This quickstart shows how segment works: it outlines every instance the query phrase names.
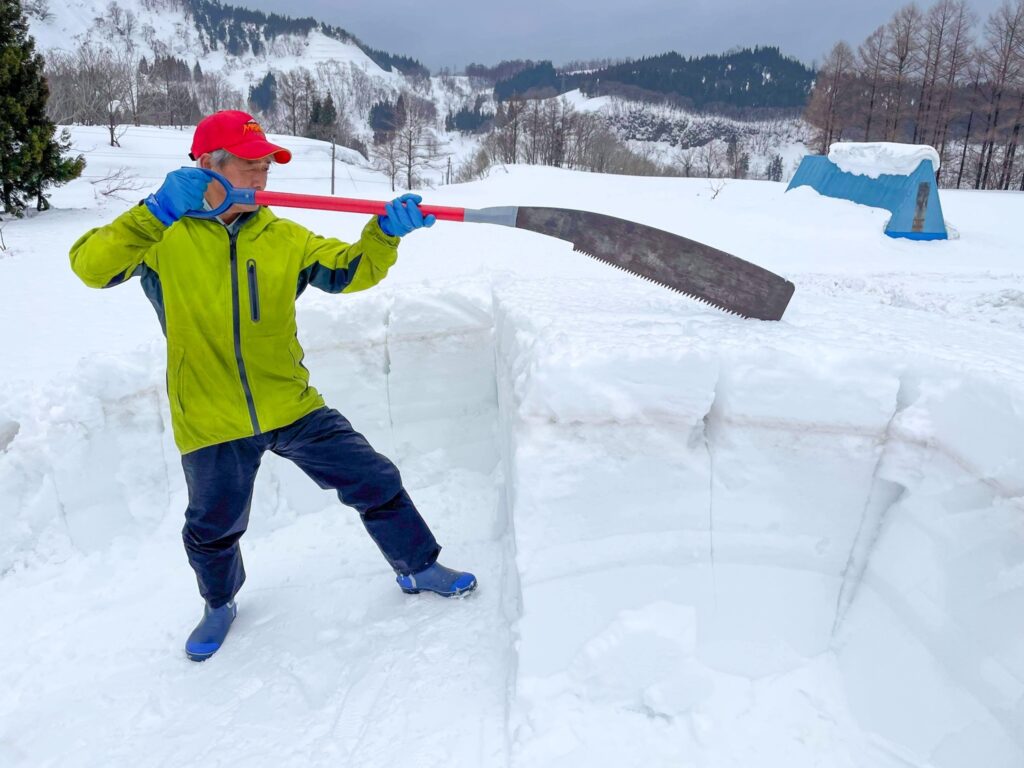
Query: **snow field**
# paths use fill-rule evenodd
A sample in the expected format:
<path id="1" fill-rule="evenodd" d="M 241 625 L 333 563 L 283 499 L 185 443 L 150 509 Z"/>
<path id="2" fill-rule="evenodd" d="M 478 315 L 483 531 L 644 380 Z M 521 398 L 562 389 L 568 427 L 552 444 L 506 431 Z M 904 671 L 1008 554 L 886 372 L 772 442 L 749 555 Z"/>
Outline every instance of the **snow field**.
<path id="1" fill-rule="evenodd" d="M 412 756 L 423 765 L 864 766 L 1020 766 L 1024 756 L 1024 664 L 1019 643 L 1024 613 L 1024 369 L 1022 270 L 1013 224 L 1020 215 L 1020 195 L 943 194 L 943 204 L 962 239 L 940 244 L 904 244 L 881 235 L 887 213 L 767 183 L 730 183 L 713 198 L 706 180 L 606 178 L 546 169 L 511 168 L 481 182 L 429 191 L 431 202 L 460 205 L 544 204 L 604 211 L 692 236 L 787 275 L 798 287 L 783 323 L 734 319 L 621 275 L 531 233 L 446 224 L 409 238 L 387 283 L 368 293 L 335 298 L 309 290 L 299 302 L 300 335 L 315 384 L 383 452 L 393 457 L 444 547 L 443 562 L 476 571 L 482 588 L 465 602 L 405 598 L 355 517 L 292 466 L 268 455 L 258 481 L 245 553 L 249 576 L 229 643 L 206 665 L 185 662 L 180 648 L 200 609 L 179 537 L 185 494 L 163 395 L 163 347 L 151 309 L 136 286 L 89 292 L 67 271 L 66 249 L 83 230 L 113 218 L 127 203 L 96 196 L 86 180 L 55 193 L 56 212 L 4 225 L 10 251 L 0 259 L 0 326 L 11 365 L 0 374 L 0 610 L 16 622 L 1 638 L 0 760 L 3 765 L 375 765 Z M 324 183 L 316 142 L 270 178 L 274 189 L 318 192 Z M 127 135 L 156 177 L 179 164 L 171 131 Z M 321 212 L 277 211 L 322 232 L 352 237 L 363 222 Z M 381 196 L 380 177 L 348 165 L 352 196 Z M 104 150 L 90 167 L 99 173 L 124 162 Z"/>

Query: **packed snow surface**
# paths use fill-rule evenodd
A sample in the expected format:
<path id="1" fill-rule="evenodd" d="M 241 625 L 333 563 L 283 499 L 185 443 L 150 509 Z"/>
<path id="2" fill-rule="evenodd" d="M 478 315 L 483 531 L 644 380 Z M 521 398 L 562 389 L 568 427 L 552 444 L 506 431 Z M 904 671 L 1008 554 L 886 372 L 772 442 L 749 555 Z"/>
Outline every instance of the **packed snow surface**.
<path id="1" fill-rule="evenodd" d="M 934 170 L 940 169 L 940 160 L 938 152 L 931 146 L 884 142 L 839 142 L 831 145 L 828 158 L 842 170 L 848 173 L 876 178 L 882 175 L 909 175 L 925 160 L 930 160 Z"/>
<path id="2" fill-rule="evenodd" d="M 943 193 L 943 206 L 961 239 L 931 243 L 892 240 L 881 233 L 885 212 L 767 182 L 615 177 L 527 167 L 498 168 L 483 182 L 421 191 L 429 203 L 466 206 L 547 205 L 606 212 L 690 236 L 778 272 L 797 285 L 783 321 L 764 323 L 731 317 L 592 261 L 561 241 L 501 227 L 444 223 L 407 237 L 389 279 L 368 293 L 337 296 L 307 290 L 298 303 L 300 332 L 315 385 L 383 452 L 394 458 L 443 547 L 442 563 L 476 572 L 481 588 L 465 601 L 403 595 L 353 512 L 274 455 L 263 461 L 244 549 L 249 576 L 228 643 L 204 665 L 186 661 L 181 647 L 202 608 L 179 538 L 186 491 L 169 430 L 162 335 L 137 282 L 98 292 L 84 287 L 68 269 L 67 248 L 86 229 L 108 222 L 147 193 L 186 156 L 189 133 L 145 127 L 128 130 L 118 150 L 103 145 L 103 129 L 75 128 L 74 141 L 90 162 L 85 177 L 53 193 L 54 211 L 4 223 L 0 267 L 0 615 L 0 765 L 11 766 L 643 766 L 722 768 L 1020 768 L 1024 759 L 1024 270 L 1016 224 L 1024 214 L 1024 195 L 987 192 Z M 311 140 L 271 137 L 295 149 L 294 163 L 272 170 L 272 189 L 327 194 L 330 148 Z M 390 185 L 351 154 L 337 164 L 338 195 L 385 199 Z M 319 232 L 351 240 L 364 218 L 325 212 L 277 210 Z"/>

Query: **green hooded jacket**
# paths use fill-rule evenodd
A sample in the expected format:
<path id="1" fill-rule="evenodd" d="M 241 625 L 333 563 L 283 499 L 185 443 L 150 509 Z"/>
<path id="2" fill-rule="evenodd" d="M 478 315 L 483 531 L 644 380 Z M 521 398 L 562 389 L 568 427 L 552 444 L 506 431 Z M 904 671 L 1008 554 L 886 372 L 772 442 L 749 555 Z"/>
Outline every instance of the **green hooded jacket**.
<path id="1" fill-rule="evenodd" d="M 291 221 L 279 218 L 266 207 L 243 215 L 234 233 L 217 220 L 185 218 L 166 228 L 144 205 L 136 206 L 108 225 L 88 231 L 70 248 L 71 269 L 91 288 L 113 287 L 137 275 L 158 316 L 167 339 L 167 385 L 175 442 L 182 453 L 284 427 L 325 404 L 322 397 L 311 385 L 297 336 L 295 300 L 309 284 L 334 294 L 368 289 L 382 280 L 396 260 L 399 238 L 385 235 L 375 217 L 363 228 L 360 240 L 352 245 L 319 236 Z"/>

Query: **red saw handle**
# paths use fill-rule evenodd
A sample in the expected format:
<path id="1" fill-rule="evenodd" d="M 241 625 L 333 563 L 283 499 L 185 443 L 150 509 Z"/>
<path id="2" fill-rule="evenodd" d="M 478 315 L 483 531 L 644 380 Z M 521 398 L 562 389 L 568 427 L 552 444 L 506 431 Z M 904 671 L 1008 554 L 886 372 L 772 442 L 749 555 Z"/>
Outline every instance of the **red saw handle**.
<path id="1" fill-rule="evenodd" d="M 386 215 L 385 202 L 372 200 L 268 191 L 255 191 L 255 203 L 259 205 L 304 208 L 364 214 Z M 465 218 L 465 208 L 425 205 L 420 204 L 419 208 L 425 216 L 433 214 L 437 219 L 462 222 Z"/>

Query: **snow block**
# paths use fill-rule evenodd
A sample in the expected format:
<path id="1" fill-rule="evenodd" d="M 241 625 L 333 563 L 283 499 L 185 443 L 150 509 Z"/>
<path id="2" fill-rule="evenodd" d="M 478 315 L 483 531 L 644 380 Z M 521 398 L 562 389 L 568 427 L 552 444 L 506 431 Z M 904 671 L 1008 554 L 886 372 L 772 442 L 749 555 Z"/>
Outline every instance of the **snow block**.
<path id="1" fill-rule="evenodd" d="M 908 175 L 881 174 L 876 178 L 846 172 L 825 156 L 807 156 L 802 161 L 786 191 L 802 186 L 809 186 L 823 195 L 848 200 L 865 205 L 889 210 L 892 214 L 884 232 L 891 237 L 918 240 L 942 240 L 948 237 L 942 213 L 933 165 L 930 160 L 922 160 L 915 170 Z"/>

